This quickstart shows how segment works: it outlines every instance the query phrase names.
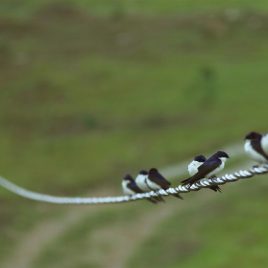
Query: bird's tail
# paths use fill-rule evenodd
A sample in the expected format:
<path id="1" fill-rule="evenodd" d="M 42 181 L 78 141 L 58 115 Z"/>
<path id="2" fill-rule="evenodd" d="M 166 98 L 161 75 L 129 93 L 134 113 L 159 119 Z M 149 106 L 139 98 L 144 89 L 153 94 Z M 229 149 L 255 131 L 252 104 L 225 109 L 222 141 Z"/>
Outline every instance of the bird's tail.
<path id="1" fill-rule="evenodd" d="M 220 192 L 221 193 L 222 192 L 220 187 L 217 185 L 215 184 L 208 187 L 208 188 L 216 192 Z M 211 179 L 216 178 L 216 176 L 214 175 L 209 178 Z"/>
<path id="2" fill-rule="evenodd" d="M 162 196 L 158 195 L 158 196 L 153 197 L 156 201 L 161 202 L 165 202 L 164 198 Z"/>
<path id="3" fill-rule="evenodd" d="M 157 204 L 158 202 L 156 199 L 152 198 L 147 198 L 148 201 L 154 204 Z"/>
<path id="4" fill-rule="evenodd" d="M 177 192 L 176 194 L 172 194 L 173 196 L 182 200 L 183 200 L 183 197 L 178 194 Z"/>
<path id="5" fill-rule="evenodd" d="M 216 192 L 220 192 L 221 193 L 222 192 L 221 188 L 217 185 L 213 185 L 208 188 Z"/>

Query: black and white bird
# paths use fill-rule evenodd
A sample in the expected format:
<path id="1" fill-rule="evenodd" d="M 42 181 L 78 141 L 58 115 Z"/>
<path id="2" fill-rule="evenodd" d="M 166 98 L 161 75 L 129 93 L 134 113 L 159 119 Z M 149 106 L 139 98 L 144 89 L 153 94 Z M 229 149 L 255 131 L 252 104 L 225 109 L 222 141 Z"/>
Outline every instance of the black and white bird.
<path id="1" fill-rule="evenodd" d="M 256 132 L 251 132 L 247 134 L 245 138 L 245 142 L 244 149 L 247 155 L 254 160 L 260 163 L 267 163 L 268 161 L 268 134 L 264 135 L 261 134 Z"/>
<path id="2" fill-rule="evenodd" d="M 189 175 L 191 176 L 195 175 L 198 171 L 198 168 L 206 161 L 206 157 L 203 155 L 199 155 L 195 157 L 192 161 L 192 162 L 189 163 L 188 168 Z"/>
<path id="3" fill-rule="evenodd" d="M 197 155 L 188 166 L 188 171 L 190 176 L 193 176 L 198 173 L 198 168 L 206 161 L 206 157 L 203 155 Z M 216 192 L 221 192 L 221 191 L 220 187 L 216 185 L 213 185 L 208 188 Z"/>
<path id="4" fill-rule="evenodd" d="M 135 180 L 136 183 L 139 188 L 145 192 L 148 192 L 153 190 L 155 190 L 150 187 L 149 188 L 148 181 L 148 171 L 144 170 L 141 170 L 137 176 Z M 152 198 L 157 201 L 161 201 L 164 202 L 164 200 L 161 196 L 157 196 L 157 197 Z"/>
<path id="5" fill-rule="evenodd" d="M 171 183 L 162 176 L 156 168 L 151 168 L 149 171 L 147 180 L 147 184 L 150 189 L 155 191 L 158 190 L 162 189 L 166 190 L 171 187 Z M 183 199 L 178 193 L 172 195 L 178 198 Z"/>
<path id="6" fill-rule="evenodd" d="M 216 174 L 224 168 L 226 160 L 229 158 L 228 154 L 222 151 L 218 151 L 209 158 L 202 164 L 198 167 L 198 172 L 187 179 L 182 181 L 182 185 L 190 184 L 190 185 L 204 178 L 211 178 L 215 176 L 215 174 Z"/>
<path id="7" fill-rule="evenodd" d="M 143 190 L 145 192 L 151 191 L 153 189 L 150 189 L 147 183 L 148 173 L 146 170 L 141 170 L 135 179 L 135 181 L 139 188 Z"/>
<path id="8" fill-rule="evenodd" d="M 122 183 L 122 189 L 124 194 L 127 195 L 133 195 L 139 193 L 144 193 L 144 191 L 138 187 L 138 186 L 135 181 L 132 177 L 132 176 L 128 174 L 123 178 Z M 157 203 L 157 201 L 151 198 L 146 199 L 153 203 Z"/>

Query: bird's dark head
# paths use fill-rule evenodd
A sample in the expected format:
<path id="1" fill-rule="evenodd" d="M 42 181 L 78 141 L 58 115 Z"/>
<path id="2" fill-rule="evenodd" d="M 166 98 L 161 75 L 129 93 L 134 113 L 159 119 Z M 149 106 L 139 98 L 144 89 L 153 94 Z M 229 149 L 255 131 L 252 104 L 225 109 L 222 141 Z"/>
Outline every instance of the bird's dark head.
<path id="1" fill-rule="evenodd" d="M 253 131 L 249 133 L 245 136 L 245 140 L 260 140 L 262 137 L 263 136 L 259 133 Z"/>
<path id="2" fill-rule="evenodd" d="M 139 173 L 139 174 L 144 175 L 148 175 L 148 172 L 145 170 L 141 170 Z"/>
<path id="3" fill-rule="evenodd" d="M 199 155 L 194 158 L 194 160 L 198 162 L 202 162 L 202 163 L 206 161 L 206 157 L 203 155 Z"/>
<path id="4" fill-rule="evenodd" d="M 156 168 L 152 168 L 149 170 L 149 174 L 154 174 L 158 173 L 158 170 Z"/>
<path id="5" fill-rule="evenodd" d="M 123 178 L 124 181 L 132 182 L 134 180 L 131 175 L 128 174 L 124 176 L 126 177 Z"/>
<path id="6" fill-rule="evenodd" d="M 218 151 L 215 155 L 216 157 L 221 158 L 226 158 L 224 159 L 230 158 L 228 154 L 226 152 L 222 151 Z"/>

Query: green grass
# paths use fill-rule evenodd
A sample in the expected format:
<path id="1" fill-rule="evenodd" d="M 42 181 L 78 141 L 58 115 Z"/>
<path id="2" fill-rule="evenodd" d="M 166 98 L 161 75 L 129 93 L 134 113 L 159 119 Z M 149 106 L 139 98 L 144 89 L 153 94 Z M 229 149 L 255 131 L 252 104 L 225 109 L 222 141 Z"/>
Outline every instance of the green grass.
<path id="1" fill-rule="evenodd" d="M 158 15 L 166 14 L 173 15 L 182 14 L 188 12 L 195 12 L 197 13 L 207 11 L 217 11 L 226 9 L 231 11 L 237 9 L 266 11 L 268 7 L 266 1 L 258 0 L 253 2 L 248 0 L 233 0 L 225 1 L 219 0 L 215 1 L 211 0 L 198 1 L 192 0 L 178 0 L 180 1 L 172 0 L 125 0 L 90 0 L 86 1 L 84 0 L 72 1 L 74 0 L 63 1 L 41 0 L 37 2 L 30 0 L 22 2 L 17 0 L 2 0 L 0 7 L 0 14 L 4 17 L 12 17 L 25 19 L 41 9 L 52 6 L 58 9 L 63 10 L 68 12 L 68 7 L 75 7 L 78 9 L 83 9 L 83 11 L 90 14 L 105 15 L 112 15 L 119 16 L 129 14 L 142 14 L 151 15 L 160 14 Z M 63 5 L 65 9 L 61 9 Z"/>
<path id="2" fill-rule="evenodd" d="M 22 185 L 38 191 L 64 195 L 84 194 L 97 188 L 106 188 L 107 193 L 117 187 L 119 194 L 121 177 L 127 172 L 135 174 L 141 168 L 155 166 L 160 167 L 183 160 L 197 153 L 220 149 L 224 145 L 242 138 L 247 131 L 253 129 L 265 131 L 265 123 L 267 119 L 267 53 L 266 16 L 258 13 L 252 17 L 247 13 L 235 20 L 228 19 L 219 11 L 214 18 L 208 17 L 210 10 L 232 7 L 260 9 L 268 5 L 263 1 L 229 1 L 207 1 L 198 3 L 186 1 L 138 1 L 125 1 L 127 16 L 99 16 L 95 14 L 118 14 L 109 1 L 75 2 L 76 9 L 70 8 L 68 16 L 54 5 L 47 9 L 48 1 L 20 3 L 13 1 L 1 1 L 0 13 L 5 19 L 0 20 L 0 87 L 0 145 L 2 156 L 0 163 L 1 174 Z M 66 212 L 66 208 L 35 204 L 15 197 L 1 189 L 1 202 L 0 217 L 4 243 L 0 243 L 0 257 L 8 256 L 14 245 L 24 232 L 43 220 Z M 176 8 L 185 13 L 183 17 L 169 16 L 168 14 L 177 13 Z M 170 266 L 177 264 L 178 260 L 173 250 Z M 149 260 L 138 257 L 136 262 L 144 266 Z M 177 232 L 177 227 L 172 225 L 173 220 L 167 220 L 172 232 Z M 158 242 L 152 250 L 158 252 L 162 247 Z M 212 241 L 208 235 L 197 240 Z M 77 231 L 77 240 L 81 241 L 83 234 Z M 42 260 L 49 266 L 50 259 L 45 256 Z M 197 259 L 207 256 L 206 248 Z M 210 226 L 207 220 L 200 228 Z M 187 259 L 184 265 L 195 265 Z M 195 212 L 185 215 L 190 220 Z M 71 242 L 76 235 L 65 238 Z M 211 74 L 211 78 L 206 78 L 207 69 Z M 266 209 L 263 201 L 259 208 Z M 86 15 L 84 11 L 91 13 L 96 16 Z M 256 197 L 258 203 L 263 200 Z M 112 214 L 118 210 L 115 206 Z M 221 230 L 215 227 L 215 233 Z M 214 93 L 213 101 L 209 98 Z"/>

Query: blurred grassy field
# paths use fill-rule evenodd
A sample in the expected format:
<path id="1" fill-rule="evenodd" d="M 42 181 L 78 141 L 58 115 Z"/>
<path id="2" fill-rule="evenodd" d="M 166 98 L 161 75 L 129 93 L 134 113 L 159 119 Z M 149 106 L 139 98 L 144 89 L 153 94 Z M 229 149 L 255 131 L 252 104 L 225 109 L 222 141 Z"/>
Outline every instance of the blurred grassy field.
<path id="1" fill-rule="evenodd" d="M 240 191 L 232 191 L 231 187 L 227 187 L 228 192 L 224 198 L 220 197 L 213 201 L 199 204 L 191 202 L 190 207 L 179 213 L 175 212 L 173 216 L 156 228 L 156 234 L 143 243 L 143 244 L 132 257 L 130 261 L 130 267 L 211 267 L 228 267 L 239 264 L 245 267 L 266 267 L 268 260 L 266 252 L 267 244 L 267 233 L 266 222 L 267 214 L 263 208 L 267 199 L 266 194 L 267 182 L 260 181 L 258 186 L 251 184 L 251 188 L 240 183 Z"/>
<path id="2" fill-rule="evenodd" d="M 135 173 L 142 167 L 163 166 L 184 160 L 197 153 L 219 149 L 226 144 L 241 139 L 248 130 L 266 131 L 267 107 L 268 27 L 267 3 L 263 1 L 206 1 L 198 3 L 194 1 L 126 1 L 81 1 L 55 4 L 47 0 L 35 2 L 1 1 L 0 6 L 0 146 L 3 157 L 0 162 L 1 174 L 20 184 L 35 190 L 53 194 L 70 195 L 92 193 L 99 187 L 109 193 L 120 192 L 121 177 L 127 172 Z M 147 267 L 151 260 L 155 267 L 161 266 L 169 257 L 168 267 L 175 267 L 183 261 L 183 267 L 194 267 L 202 259 L 199 265 L 215 267 L 225 266 L 235 253 L 230 246 L 232 233 L 225 225 L 225 217 L 217 215 L 232 201 L 240 205 L 231 212 L 237 216 L 227 224 L 245 227 L 233 229 L 241 236 L 256 223 L 258 230 L 256 237 L 265 235 L 264 225 L 255 222 L 266 219 L 266 215 L 258 218 L 252 217 L 243 225 L 244 210 L 248 210 L 248 215 L 255 215 L 258 211 L 255 206 L 250 206 L 247 186 L 243 186 L 234 196 L 222 195 L 211 208 L 211 217 L 207 217 L 198 225 L 194 225 L 209 206 L 179 213 L 167 218 L 133 255 L 128 262 L 130 266 Z M 101 265 L 87 260 L 79 262 L 83 242 L 89 250 L 95 246 L 83 241 L 85 228 L 88 242 L 96 225 L 126 224 L 132 212 L 140 217 L 152 210 L 164 210 L 140 203 L 111 207 L 107 213 L 100 212 L 89 220 L 83 219 L 71 232 L 51 243 L 52 252 L 45 248 L 33 267 L 93 267 Z M 72 208 L 63 208 L 29 202 L 13 196 L 1 189 L 0 202 L 1 233 L 0 258 L 4 260 L 11 256 L 22 236 L 44 220 L 52 218 L 60 218 Z M 195 232 L 212 228 L 212 232 L 205 232 L 203 236 L 189 237 L 197 241 L 193 251 L 187 249 L 190 243 L 185 232 L 183 237 L 187 257 L 175 254 L 184 244 L 179 242 L 185 220 L 190 232 L 193 227 Z M 251 262 L 260 267 L 268 262 L 263 256 L 267 241 L 263 237 L 256 254 L 252 254 Z M 215 245 L 212 239 L 219 233 L 219 242 L 225 239 L 222 256 L 210 259 L 208 254 Z M 260 185 L 251 195 L 261 212 L 266 210 L 265 196 Z M 71 247 L 58 253 L 58 248 L 69 243 Z M 57 261 L 67 254 L 69 258 L 63 262 Z M 171 254 L 162 253 L 166 246 Z M 104 246 L 99 249 L 109 252 L 109 248 Z M 244 254 L 238 247 L 238 255 Z M 185 201 L 179 206 L 188 206 Z M 76 257 L 72 259 L 74 250 Z"/>
<path id="3" fill-rule="evenodd" d="M 225 1 L 219 0 L 205 0 L 201 1 L 189 0 L 182 0 L 178 1 L 174 0 L 170 0 L 166 1 L 162 0 L 104 0 L 99 1 L 97 0 L 76 0 L 78 1 L 69 0 L 63 1 L 41 0 L 37 2 L 30 0 L 26 2 L 22 2 L 17 0 L 2 0 L 0 14 L 6 17 L 13 17 L 25 19 L 32 15 L 41 8 L 56 4 L 58 6 L 66 6 L 66 5 L 75 7 L 87 12 L 104 16 L 114 14 L 132 14 L 134 13 L 151 15 L 170 14 L 175 14 L 187 12 L 196 12 L 211 11 L 227 9 L 235 9 L 258 10 L 262 11 L 267 10 L 268 6 L 267 2 L 262 0 L 251 1 L 247 0 L 229 0 Z"/>

